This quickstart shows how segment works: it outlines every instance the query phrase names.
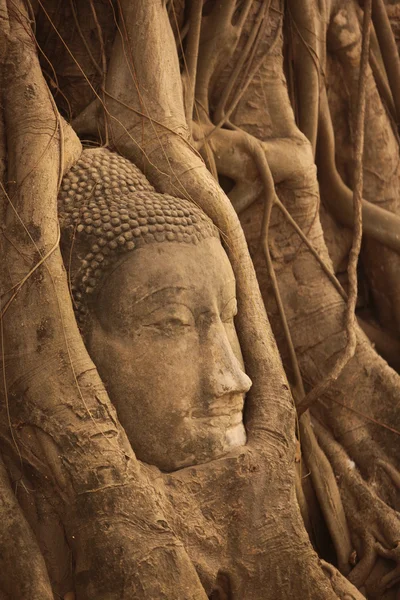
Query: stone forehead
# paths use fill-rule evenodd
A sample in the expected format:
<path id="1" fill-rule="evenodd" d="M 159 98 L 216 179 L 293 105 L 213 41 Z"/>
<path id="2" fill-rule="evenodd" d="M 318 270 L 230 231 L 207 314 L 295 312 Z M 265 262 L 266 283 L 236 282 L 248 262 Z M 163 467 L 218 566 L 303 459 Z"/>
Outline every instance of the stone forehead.
<path id="1" fill-rule="evenodd" d="M 156 192 L 144 175 L 136 166 L 117 154 L 103 148 L 84 150 L 80 159 L 63 178 L 58 200 L 59 214 L 64 254 L 72 257 L 70 276 L 75 305 L 82 313 L 86 295 L 90 296 L 106 273 L 122 254 L 149 243 L 173 241 L 196 244 L 209 237 L 219 237 L 218 232 L 210 219 L 192 202 Z"/>

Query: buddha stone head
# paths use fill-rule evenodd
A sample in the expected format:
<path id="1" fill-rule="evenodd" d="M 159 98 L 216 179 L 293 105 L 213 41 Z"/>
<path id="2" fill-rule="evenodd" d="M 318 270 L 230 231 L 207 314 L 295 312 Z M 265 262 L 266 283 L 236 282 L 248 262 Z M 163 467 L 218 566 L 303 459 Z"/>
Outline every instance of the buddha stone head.
<path id="1" fill-rule="evenodd" d="M 247 441 L 243 421 L 244 398 L 252 383 L 244 372 L 242 357 L 234 323 L 236 311 L 235 278 L 228 258 L 221 244 L 217 229 L 204 213 L 191 202 L 156 192 L 138 168 L 122 157 L 105 149 L 84 150 L 80 160 L 64 178 L 59 198 L 59 209 L 64 260 L 69 273 L 75 310 L 88 351 L 98 370 L 138 459 L 169 472 L 184 467 L 214 460 Z"/>

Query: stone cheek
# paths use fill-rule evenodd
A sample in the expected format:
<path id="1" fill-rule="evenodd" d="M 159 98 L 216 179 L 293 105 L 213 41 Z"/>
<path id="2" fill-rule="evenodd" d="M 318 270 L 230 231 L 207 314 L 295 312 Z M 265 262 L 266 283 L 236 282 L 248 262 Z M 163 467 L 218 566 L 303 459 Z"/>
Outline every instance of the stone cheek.
<path id="1" fill-rule="evenodd" d="M 87 313 L 86 301 L 111 266 L 119 259 L 120 255 L 149 243 L 174 241 L 197 244 L 202 239 L 219 236 L 217 229 L 204 213 L 189 201 L 156 192 L 144 175 L 134 164 L 119 155 L 104 148 L 85 149 L 80 158 L 63 179 L 58 202 L 65 259 L 70 266 L 70 277 L 75 309 L 79 321 L 84 321 Z"/>

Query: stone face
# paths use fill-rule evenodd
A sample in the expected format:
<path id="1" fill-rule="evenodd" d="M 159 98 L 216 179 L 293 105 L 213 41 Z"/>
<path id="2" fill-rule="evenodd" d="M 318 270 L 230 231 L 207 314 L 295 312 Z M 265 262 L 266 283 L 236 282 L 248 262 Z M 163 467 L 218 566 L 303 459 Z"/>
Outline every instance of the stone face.
<path id="1" fill-rule="evenodd" d="M 185 466 L 200 464 L 221 457 L 233 448 L 246 444 L 243 416 L 244 396 L 252 384 L 244 372 L 239 344 L 234 324 L 236 310 L 235 281 L 229 261 L 219 241 L 209 237 L 198 244 L 161 243 L 148 245 L 126 255 L 116 269 L 107 277 L 98 294 L 86 339 L 87 348 L 104 382 L 137 457 L 144 462 L 170 472 Z"/>
<path id="2" fill-rule="evenodd" d="M 137 457 L 142 461 L 167 472 L 212 461 L 247 442 L 243 419 L 244 398 L 252 383 L 245 373 L 234 321 L 236 310 L 235 277 L 214 225 L 202 211 L 189 201 L 157 193 L 134 165 L 105 149 L 84 151 L 81 159 L 64 178 L 59 199 L 64 258 L 69 272 L 75 307 L 87 348 L 104 382 Z"/>

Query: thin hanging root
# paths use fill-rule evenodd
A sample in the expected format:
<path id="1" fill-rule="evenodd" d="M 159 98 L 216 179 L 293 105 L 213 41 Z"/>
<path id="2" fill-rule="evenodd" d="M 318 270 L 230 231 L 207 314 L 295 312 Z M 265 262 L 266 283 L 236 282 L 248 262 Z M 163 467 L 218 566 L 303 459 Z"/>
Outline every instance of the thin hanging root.
<path id="1" fill-rule="evenodd" d="M 215 3 L 212 12 L 204 18 L 204 24 L 199 57 L 196 86 L 196 101 L 205 111 L 208 116 L 208 101 L 212 93 L 210 82 L 212 77 L 217 78 L 219 74 L 232 57 L 234 53 L 250 10 L 254 4 L 254 0 L 244 0 L 240 14 L 235 24 L 232 23 L 237 4 L 236 0 L 223 0 Z"/>
<path id="2" fill-rule="evenodd" d="M 5 303 L 4 307 L 0 306 L 0 319 L 2 320 L 5 314 L 16 297 L 22 288 L 25 284 L 32 276 L 41 265 L 45 263 L 50 256 L 56 251 L 59 245 L 60 239 L 60 229 L 58 226 L 57 234 L 57 238 L 52 248 L 44 255 L 40 255 L 40 259 L 31 269 L 25 277 L 15 286 L 11 296 Z M 7 197 L 12 208 L 18 219 L 19 219 L 19 216 L 15 209 L 15 208 L 7 194 Z M 5 194 L 5 190 L 1 182 L 0 185 Z M 26 226 L 22 223 L 24 227 Z"/>
<path id="3" fill-rule="evenodd" d="M 395 106 L 398 125 L 400 121 L 400 59 L 396 43 L 390 23 L 385 5 L 383 0 L 373 0 L 372 7 L 372 16 L 380 48 Z"/>
<path id="4" fill-rule="evenodd" d="M 292 52 L 292 58 L 295 67 L 294 74 L 297 89 L 296 100 L 298 108 L 298 122 L 299 128 L 306 136 L 310 142 L 315 156 L 318 126 L 319 99 L 322 75 L 325 66 L 321 64 L 319 48 L 319 41 L 322 32 L 318 30 L 319 20 L 316 15 L 315 3 L 308 0 L 290 0 L 288 4 L 289 22 L 292 27 L 292 47 L 296 41 L 295 47 Z"/>
<path id="5" fill-rule="evenodd" d="M 300 451 L 299 454 L 299 464 L 296 465 L 295 472 L 295 483 L 296 495 L 297 501 L 299 505 L 300 511 L 305 527 L 311 541 L 313 538 L 313 526 L 310 517 L 309 507 L 307 504 L 307 500 L 305 496 L 303 487 L 302 482 L 302 466 L 300 462 L 301 458 Z M 300 443 L 297 441 L 298 445 Z"/>
<path id="6" fill-rule="evenodd" d="M 390 117 L 392 122 L 396 123 L 397 119 L 396 111 L 392 95 L 391 90 L 383 73 L 381 66 L 376 57 L 375 53 L 371 50 L 370 59 L 370 64 L 373 75 L 378 92 L 383 103 Z"/>
<path id="7" fill-rule="evenodd" d="M 357 340 L 355 322 L 355 310 L 357 298 L 357 269 L 358 259 L 361 247 L 362 231 L 362 201 L 363 179 L 363 160 L 364 132 L 366 97 L 366 84 L 369 53 L 370 29 L 371 22 L 372 0 L 365 0 L 364 6 L 363 35 L 358 93 L 357 112 L 357 120 L 355 140 L 355 163 L 353 199 L 354 215 L 354 233 L 347 269 L 349 284 L 349 289 L 346 313 L 346 327 L 347 341 L 345 349 L 324 381 L 315 387 L 311 391 L 298 405 L 298 414 L 300 415 L 314 403 L 339 376 L 343 369 L 356 352 Z"/>
<path id="8" fill-rule="evenodd" d="M 288 347 L 292 367 L 294 375 L 296 395 L 303 399 L 304 395 L 304 387 L 296 354 L 286 316 L 270 254 L 268 241 L 270 220 L 272 208 L 276 195 L 273 178 L 263 151 L 260 145 L 255 142 L 257 141 L 249 136 L 247 139 L 249 148 L 252 152 L 262 180 L 265 192 L 265 205 L 262 225 L 261 230 L 261 245 L 263 250 L 268 272 L 273 290 Z"/>
<path id="9" fill-rule="evenodd" d="M 203 0 L 192 0 L 190 7 L 190 11 L 189 18 L 190 26 L 187 39 L 185 55 L 186 79 L 186 85 L 184 86 L 185 94 L 185 108 L 186 120 L 189 127 L 191 126 L 193 115 L 196 80 L 197 66 L 198 60 L 200 35 L 202 16 Z"/>
<path id="10" fill-rule="evenodd" d="M 88 55 L 98 74 L 101 76 L 103 75 L 102 70 L 92 53 L 90 48 L 80 26 L 78 16 L 76 11 L 75 0 L 69 0 L 69 2 L 75 25 L 78 32 L 80 38 L 86 50 Z"/>
<path id="11" fill-rule="evenodd" d="M 229 97 L 237 81 L 239 76 L 242 72 L 246 61 L 253 47 L 257 47 L 262 36 L 258 34 L 265 31 L 266 16 L 268 12 L 270 4 L 270 0 L 260 5 L 259 12 L 246 44 L 238 59 L 237 63 L 232 71 L 219 99 L 218 103 L 214 112 L 214 121 L 220 121 L 225 115 L 226 105 Z"/>
<path id="12" fill-rule="evenodd" d="M 400 491 L 400 473 L 394 466 L 387 462 L 383 460 L 378 460 L 377 463 L 387 474 L 390 478 L 394 486 Z"/>
<path id="13" fill-rule="evenodd" d="M 190 72 L 192 68 L 188 64 L 187 53 L 191 54 L 190 47 L 195 45 L 193 38 L 188 43 L 189 47 L 185 53 L 183 45 L 183 35 L 179 28 L 176 14 L 173 2 L 172 4 L 172 12 L 176 28 L 176 33 L 177 45 L 184 63 L 184 73 L 182 76 L 182 84 L 184 99 L 185 112 L 187 125 L 190 132 L 190 138 L 192 142 L 197 133 L 201 140 L 204 136 L 196 121 L 200 122 L 208 120 L 207 111 L 202 108 L 201 116 L 198 109 L 198 103 L 195 98 L 195 89 L 198 66 L 198 59 L 202 17 L 202 3 L 199 15 L 190 16 L 192 20 L 198 18 L 196 24 L 199 28 L 195 36 L 197 41 L 196 52 L 196 68 L 191 77 Z M 215 158 L 208 142 L 200 147 L 200 153 L 208 169 L 218 182 L 218 175 L 215 163 Z M 189 29 L 190 23 L 190 19 L 186 22 L 187 29 L 186 34 Z M 185 92 L 186 88 L 192 84 L 192 89 Z M 193 6 L 191 11 L 194 12 L 197 7 Z M 191 98 L 187 97 L 189 93 L 193 93 Z"/>
<path id="14" fill-rule="evenodd" d="M 317 153 L 318 178 L 322 195 L 330 211 L 342 225 L 352 228 L 354 225 L 352 192 L 345 184 L 337 170 L 335 162 L 335 143 L 333 127 L 325 87 L 321 93 L 320 103 L 319 126 Z M 387 247 L 400 254 L 400 216 L 362 199 L 363 233 Z"/>
<path id="15" fill-rule="evenodd" d="M 236 5 L 236 0 L 222 0 L 215 2 L 211 13 L 203 18 L 203 22 L 200 51 L 198 61 L 195 96 L 200 106 L 204 107 L 206 115 L 209 115 L 209 98 L 212 93 L 210 86 L 210 81 L 212 76 L 217 76 L 221 69 L 221 63 L 223 67 L 233 54 L 240 36 L 243 22 L 239 28 L 232 26 L 232 20 Z"/>
<path id="16" fill-rule="evenodd" d="M 397 134 L 397 119 L 396 110 L 393 98 L 382 57 L 377 35 L 374 27 L 371 28 L 370 53 L 369 61 L 376 87 L 383 104 L 392 123 L 394 133 Z"/>
<path id="17" fill-rule="evenodd" d="M 281 28 L 281 24 L 276 31 L 274 39 L 266 52 L 262 54 L 246 73 L 241 85 L 233 98 L 230 105 L 225 114 L 217 123 L 211 131 L 205 138 L 206 142 L 222 127 L 228 123 L 230 118 L 237 107 L 241 99 L 247 90 L 248 87 L 261 67 L 266 58 L 273 50 L 277 44 L 280 38 Z"/>
<path id="18" fill-rule="evenodd" d="M 101 69 L 102 83 L 102 90 L 105 90 L 106 86 L 107 70 L 107 59 L 106 57 L 104 40 L 101 26 L 99 22 L 96 10 L 94 4 L 93 0 L 89 0 L 93 17 L 95 23 L 100 46 L 102 63 Z M 109 138 L 107 116 L 104 111 L 104 120 L 105 138 L 104 143 L 107 147 L 109 144 Z M 103 91 L 102 98 L 104 106 L 105 104 L 105 96 Z"/>
<path id="19" fill-rule="evenodd" d="M 207 168 L 212 174 L 216 181 L 218 181 L 218 173 L 215 161 L 214 155 L 208 143 L 207 143 L 200 149 L 200 153 L 205 163 Z"/>
<path id="20" fill-rule="evenodd" d="M 278 197 L 277 195 L 275 198 L 275 202 L 277 206 L 291 225 L 317 261 L 326 275 L 343 299 L 347 301 L 347 295 L 340 283 L 328 265 L 324 261 L 307 237 Z"/>

